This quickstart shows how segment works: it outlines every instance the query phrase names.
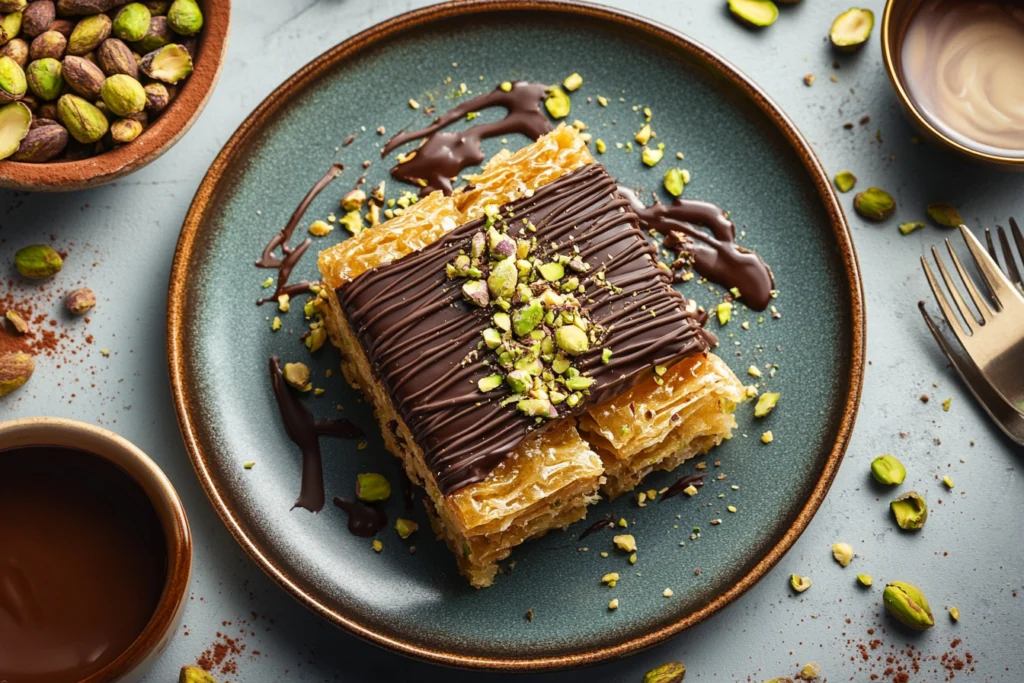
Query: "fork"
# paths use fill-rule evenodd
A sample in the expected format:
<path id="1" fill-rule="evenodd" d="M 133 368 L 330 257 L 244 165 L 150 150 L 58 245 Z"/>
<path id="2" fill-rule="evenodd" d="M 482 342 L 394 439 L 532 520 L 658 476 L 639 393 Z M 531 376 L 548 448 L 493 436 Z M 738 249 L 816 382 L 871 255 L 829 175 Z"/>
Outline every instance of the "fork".
<path id="1" fill-rule="evenodd" d="M 948 325 L 968 356 L 991 387 L 1011 408 L 1024 416 L 1024 298 L 1015 286 L 999 268 L 997 261 L 987 254 L 977 239 L 965 226 L 961 225 L 960 232 L 988 290 L 989 299 L 983 298 L 973 279 L 966 271 L 948 239 L 944 240 L 951 260 L 978 314 L 969 308 L 949 273 L 937 249 L 933 246 L 931 251 L 943 281 L 960 317 L 956 314 L 933 273 L 926 257 L 921 257 L 922 266 L 932 291 Z"/>
<path id="2" fill-rule="evenodd" d="M 1003 269 L 1011 281 L 1024 291 L 1024 284 L 1013 255 L 1009 240 L 1003 227 L 997 225 L 997 231 L 1005 265 Z M 1024 259 L 1024 237 L 1014 218 L 1010 217 L 1009 222 L 1012 234 L 1016 247 L 1021 259 Z M 988 251 L 994 261 L 998 262 L 998 256 L 993 241 L 990 229 L 986 228 L 985 233 Z"/>

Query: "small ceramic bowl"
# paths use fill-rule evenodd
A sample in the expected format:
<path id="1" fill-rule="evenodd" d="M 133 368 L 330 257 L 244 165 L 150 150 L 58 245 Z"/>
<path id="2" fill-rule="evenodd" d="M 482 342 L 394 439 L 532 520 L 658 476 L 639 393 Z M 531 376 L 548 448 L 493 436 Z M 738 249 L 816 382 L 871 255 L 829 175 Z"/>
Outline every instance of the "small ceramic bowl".
<path id="1" fill-rule="evenodd" d="M 927 119 L 914 101 L 907 86 L 902 59 L 903 44 L 911 18 L 923 0 L 887 0 L 881 23 L 881 43 L 885 68 L 905 112 L 910 121 L 925 138 L 938 146 L 952 151 L 962 157 L 1004 170 L 1024 171 L 1024 157 L 1014 157 L 985 152 L 965 145 L 952 138 L 934 125 Z"/>
<path id="2" fill-rule="evenodd" d="M 75 161 L 32 163 L 0 161 L 0 187 L 19 190 L 59 192 L 85 189 L 105 184 L 148 165 L 168 150 L 186 133 L 202 112 L 217 82 L 226 53 L 231 6 L 230 0 L 198 0 L 203 12 L 204 25 L 198 36 L 198 47 L 193 72 L 180 86 L 176 96 L 155 121 L 134 141 L 93 157 Z"/>
<path id="3" fill-rule="evenodd" d="M 155 463 L 134 445 L 112 432 L 81 422 L 55 417 L 39 417 L 0 422 L 0 450 L 31 446 L 56 446 L 86 451 L 115 464 L 139 484 L 153 505 L 167 541 L 167 579 L 153 616 L 129 648 L 108 665 L 83 683 L 133 683 L 139 680 L 169 643 L 178 626 L 185 606 L 192 565 L 192 544 L 190 530 L 184 509 L 171 483 Z"/>

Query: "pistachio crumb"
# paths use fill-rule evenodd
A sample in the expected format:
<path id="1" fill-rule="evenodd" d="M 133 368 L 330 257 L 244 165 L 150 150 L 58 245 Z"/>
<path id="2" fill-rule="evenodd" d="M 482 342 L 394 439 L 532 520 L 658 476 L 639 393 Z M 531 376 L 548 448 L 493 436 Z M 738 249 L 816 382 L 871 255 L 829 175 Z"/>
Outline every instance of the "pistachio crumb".
<path id="1" fill-rule="evenodd" d="M 600 581 L 604 584 L 613 585 L 620 579 L 620 575 L 616 572 L 612 572 L 604 575 Z"/>
<path id="2" fill-rule="evenodd" d="M 952 606 L 949 610 L 950 617 L 955 621 L 959 622 L 960 618 L 960 611 L 956 606 Z"/>
<path id="3" fill-rule="evenodd" d="M 254 466 L 255 465 L 255 461 L 248 461 L 242 464 L 245 470 L 251 470 Z"/>
<path id="4" fill-rule="evenodd" d="M 727 510 L 731 513 L 735 513 L 737 512 L 737 508 L 735 506 L 729 505 L 728 507 L 727 505 Z"/>
<path id="5" fill-rule="evenodd" d="M 505 81 L 500 84 L 499 88 L 504 92 L 510 92 L 512 88 L 512 83 L 509 81 Z"/>
<path id="6" fill-rule="evenodd" d="M 278 331 L 282 326 L 281 320 L 277 315 L 273 319 L 271 326 L 272 331 Z"/>
<path id="7" fill-rule="evenodd" d="M 814 680 L 819 678 L 821 673 L 821 666 L 814 662 L 810 662 L 804 666 L 801 671 L 801 678 L 804 680 Z"/>
<path id="8" fill-rule="evenodd" d="M 674 593 L 673 592 L 671 588 L 665 588 L 662 594 L 664 597 L 668 598 L 672 597 Z"/>
<path id="9" fill-rule="evenodd" d="M 794 591 L 801 593 L 811 587 L 812 583 L 811 579 L 808 577 L 802 577 L 793 573 L 790 578 L 790 584 Z"/>
<path id="10" fill-rule="evenodd" d="M 691 484 L 683 489 L 683 493 L 691 497 L 697 495 L 698 489 Z"/>
<path id="11" fill-rule="evenodd" d="M 290 297 L 287 293 L 283 293 L 277 298 L 279 310 L 282 312 L 288 312 L 290 309 Z"/>
<path id="12" fill-rule="evenodd" d="M 951 397 L 942 402 L 943 411 L 948 412 L 950 409 L 952 399 Z"/>
<path id="13" fill-rule="evenodd" d="M 612 599 L 608 604 L 608 609 L 613 611 L 617 609 L 619 605 L 619 601 L 616 597 L 616 599 Z"/>
<path id="14" fill-rule="evenodd" d="M 942 478 L 943 483 L 947 488 L 951 489 L 954 487 L 954 483 L 951 477 L 947 475 Z"/>
<path id="15" fill-rule="evenodd" d="M 773 433 L 770 429 L 762 433 L 761 439 L 762 443 L 767 444 L 772 443 L 774 439 Z"/>
<path id="16" fill-rule="evenodd" d="M 637 555 L 635 552 L 631 554 L 629 558 L 629 563 L 634 566 L 637 560 Z"/>
<path id="17" fill-rule="evenodd" d="M 754 377 L 760 378 L 763 377 L 761 370 L 754 365 L 750 365 L 748 369 L 748 374 Z"/>
<path id="18" fill-rule="evenodd" d="M 309 226 L 308 230 L 312 235 L 320 237 L 325 236 L 333 231 L 333 227 L 325 221 L 317 219 Z"/>
<path id="19" fill-rule="evenodd" d="M 410 98 L 408 102 L 409 107 L 415 110 L 417 110 L 421 107 L 418 101 Z"/>
<path id="20" fill-rule="evenodd" d="M 583 78 L 578 73 L 574 72 L 565 78 L 563 82 L 563 87 L 568 91 L 572 92 L 580 88 L 583 83 Z"/>
<path id="21" fill-rule="evenodd" d="M 598 103 L 603 107 L 607 107 L 608 105 L 608 100 L 606 97 L 598 95 L 597 98 Z"/>
<path id="22" fill-rule="evenodd" d="M 372 548 L 375 552 L 380 553 L 383 549 L 383 543 L 379 540 L 375 539 L 372 543 Z"/>
<path id="23" fill-rule="evenodd" d="M 868 574 L 857 574 L 857 579 L 860 584 L 867 587 L 871 586 L 873 582 L 872 576 Z"/>
<path id="24" fill-rule="evenodd" d="M 274 281 L 272 277 L 268 277 L 261 285 L 263 288 L 268 288 L 273 285 Z"/>
<path id="25" fill-rule="evenodd" d="M 848 566 L 854 557 L 854 549 L 847 543 L 841 542 L 832 545 L 832 552 L 835 559 L 842 567 Z"/>
<path id="26" fill-rule="evenodd" d="M 631 535 L 626 534 L 622 535 L 618 535 L 613 538 L 613 542 L 617 548 L 626 552 L 634 552 L 637 548 L 635 538 Z"/>

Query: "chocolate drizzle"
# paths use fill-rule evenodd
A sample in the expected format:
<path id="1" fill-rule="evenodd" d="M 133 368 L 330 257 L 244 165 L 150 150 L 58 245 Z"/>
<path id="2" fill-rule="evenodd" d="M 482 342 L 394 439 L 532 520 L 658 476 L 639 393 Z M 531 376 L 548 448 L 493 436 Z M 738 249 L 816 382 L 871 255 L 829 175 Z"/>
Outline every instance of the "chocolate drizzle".
<path id="1" fill-rule="evenodd" d="M 343 165 L 335 162 L 330 169 L 311 189 L 302 200 L 285 226 L 266 245 L 260 258 L 254 263 L 258 268 L 278 269 L 277 285 L 272 297 L 257 299 L 257 305 L 261 305 L 269 300 L 275 300 L 282 294 L 293 296 L 309 291 L 311 282 L 303 281 L 287 286 L 287 281 L 291 273 L 311 244 L 311 240 L 307 238 L 293 249 L 288 243 L 297 225 L 316 196 L 332 182 L 343 170 Z M 283 257 L 277 257 L 272 252 L 280 246 Z"/>
<path id="2" fill-rule="evenodd" d="M 501 406 L 507 387 L 483 395 L 476 387 L 477 380 L 491 373 L 476 354 L 481 331 L 490 325 L 490 310 L 470 306 L 463 300 L 460 281 L 445 278 L 445 267 L 484 225 L 483 218 L 462 226 L 420 251 L 362 274 L 336 291 L 351 325 L 399 413 L 411 429 L 442 492 L 447 495 L 484 478 L 538 425 L 511 405 Z M 510 237 L 536 236 L 538 258 L 549 257 L 553 252 L 570 254 L 574 245 L 590 269 L 580 280 L 587 290 L 583 302 L 594 322 L 606 329 L 605 346 L 614 350 L 610 363 L 602 363 L 600 347 L 577 356 L 575 367 L 595 380 L 589 398 L 574 409 L 559 405 L 561 415 L 574 414 L 611 399 L 652 375 L 655 365 L 669 365 L 688 355 L 707 352 L 716 338 L 702 328 L 703 317 L 687 310 L 687 302 L 670 287 L 671 273 L 656 264 L 656 251 L 638 228 L 636 215 L 627 210 L 628 201 L 616 194 L 615 182 L 600 165 L 591 163 L 537 190 L 533 196 L 502 208 Z M 596 277 L 599 271 L 618 291 L 600 285 Z M 536 227 L 535 234 L 526 231 L 527 221 Z M 476 362 L 462 362 L 472 353 Z"/>
<path id="3" fill-rule="evenodd" d="M 676 496 L 683 492 L 689 486 L 693 486 L 697 488 L 704 486 L 704 475 L 689 474 L 683 476 L 665 490 L 659 499 L 659 503 L 665 500 Z"/>
<path id="4" fill-rule="evenodd" d="M 352 439 L 365 436 L 361 429 L 344 419 L 317 420 L 288 387 L 285 380 L 279 358 L 273 355 L 269 360 L 272 386 L 287 435 L 300 449 L 302 456 L 302 469 L 300 493 L 295 505 L 317 513 L 323 508 L 325 500 L 321 453 L 319 442 L 319 436 L 331 436 Z"/>
<path id="5" fill-rule="evenodd" d="M 614 519 L 606 518 L 607 519 L 600 520 L 594 523 L 581 533 L 577 540 L 582 540 L 588 536 L 604 528 L 612 528 L 616 525 Z"/>
<path id="6" fill-rule="evenodd" d="M 511 89 L 507 92 L 499 88 L 486 94 L 463 102 L 429 126 L 420 130 L 399 132 L 388 141 L 382 151 L 382 158 L 400 146 L 414 140 L 423 139 L 423 144 L 393 168 L 391 173 L 396 179 L 418 185 L 425 182 L 420 191 L 421 197 L 435 190 L 441 190 L 448 196 L 452 191 L 452 180 L 466 167 L 482 163 L 485 157 L 481 144 L 484 139 L 515 133 L 520 133 L 534 140 L 551 130 L 551 123 L 541 108 L 548 87 L 541 83 L 518 81 L 511 84 Z M 444 128 L 472 113 L 494 107 L 504 107 L 508 115 L 496 122 L 476 125 L 459 132 L 440 132 Z"/>
<path id="7" fill-rule="evenodd" d="M 362 537 L 370 537 L 374 535 L 387 525 L 388 519 L 386 512 L 382 509 L 370 504 L 359 501 L 354 501 L 340 497 L 334 497 L 334 504 L 346 512 L 348 516 L 347 528 L 354 535 Z"/>
<path id="8" fill-rule="evenodd" d="M 690 256 L 695 270 L 704 277 L 726 288 L 738 288 L 744 303 L 754 310 L 762 311 L 769 305 L 774 284 L 771 270 L 757 254 L 735 244 L 736 227 L 721 208 L 711 203 L 678 198 L 667 206 L 656 199 L 652 206 L 646 206 L 631 189 L 619 186 L 619 193 L 630 202 L 630 206 L 639 218 L 641 225 L 666 237 L 664 243 L 667 248 Z"/>

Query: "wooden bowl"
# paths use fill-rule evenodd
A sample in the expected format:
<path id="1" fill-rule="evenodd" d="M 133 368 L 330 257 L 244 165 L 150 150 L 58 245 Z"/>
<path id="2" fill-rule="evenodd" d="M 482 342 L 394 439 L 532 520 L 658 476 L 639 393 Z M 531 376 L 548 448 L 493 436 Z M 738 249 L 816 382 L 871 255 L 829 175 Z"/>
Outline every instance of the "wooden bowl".
<path id="1" fill-rule="evenodd" d="M 226 52 L 231 9 L 231 0 L 198 0 L 204 15 L 204 26 L 198 37 L 198 48 L 193 72 L 179 88 L 176 96 L 155 121 L 134 141 L 102 154 L 82 160 L 35 163 L 0 161 L 0 187 L 19 190 L 57 192 L 80 190 L 105 184 L 142 168 L 162 155 L 186 133 L 202 112 L 218 79 Z"/>

